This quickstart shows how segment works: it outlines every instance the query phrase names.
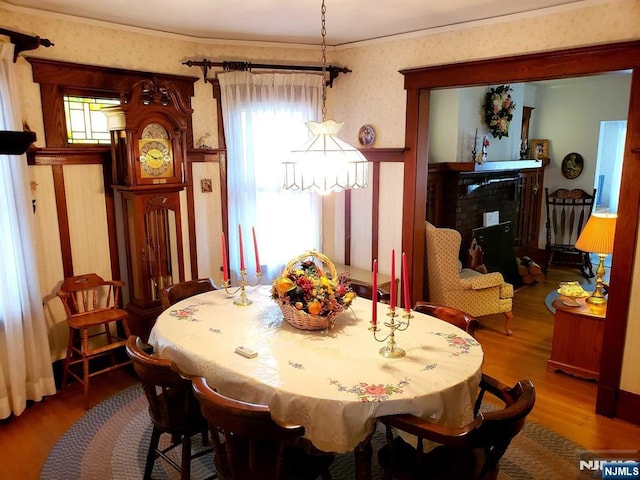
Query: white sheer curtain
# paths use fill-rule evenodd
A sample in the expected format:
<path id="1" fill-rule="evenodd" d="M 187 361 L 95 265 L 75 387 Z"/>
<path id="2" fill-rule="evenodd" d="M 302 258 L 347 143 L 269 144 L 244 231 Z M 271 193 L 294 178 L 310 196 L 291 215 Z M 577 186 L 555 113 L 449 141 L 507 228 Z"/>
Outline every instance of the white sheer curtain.
<path id="1" fill-rule="evenodd" d="M 40 401 L 43 396 L 56 393 L 45 321 L 35 258 L 34 230 L 27 165 L 25 155 L 0 155 L 0 418 L 4 419 L 13 414 L 20 415 L 26 407 L 27 400 Z M 21 117 L 19 110 L 18 89 L 13 70 L 13 43 L 0 43 L 0 130 L 22 130 Z"/>
<path id="2" fill-rule="evenodd" d="M 242 226 L 242 230 L 248 281 L 254 280 L 255 268 L 251 227 L 255 227 L 265 284 L 279 274 L 288 260 L 309 249 L 320 249 L 321 235 L 321 200 L 317 194 L 283 190 L 283 167 L 281 162 L 289 157 L 291 150 L 305 142 L 310 137 L 305 121 L 319 119 L 321 114 L 322 78 L 319 74 L 254 74 L 247 72 L 226 72 L 218 75 L 222 96 L 222 107 L 228 159 L 229 250 L 231 273 L 239 272 L 238 224 Z"/>

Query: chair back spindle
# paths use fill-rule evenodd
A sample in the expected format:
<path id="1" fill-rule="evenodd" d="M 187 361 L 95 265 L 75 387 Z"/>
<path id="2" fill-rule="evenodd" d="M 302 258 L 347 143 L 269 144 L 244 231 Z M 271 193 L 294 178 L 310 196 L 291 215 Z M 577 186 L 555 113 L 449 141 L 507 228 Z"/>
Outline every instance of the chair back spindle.
<path id="1" fill-rule="evenodd" d="M 585 277 L 589 278 L 594 277 L 589 252 L 583 252 L 575 248 L 575 244 L 587 221 L 593 209 L 596 191 L 590 194 L 580 189 L 571 190 L 560 188 L 551 193 L 547 187 L 545 193 L 547 215 L 546 228 L 546 241 L 544 271 L 546 272 L 552 263 L 570 264 L 578 266 Z"/>

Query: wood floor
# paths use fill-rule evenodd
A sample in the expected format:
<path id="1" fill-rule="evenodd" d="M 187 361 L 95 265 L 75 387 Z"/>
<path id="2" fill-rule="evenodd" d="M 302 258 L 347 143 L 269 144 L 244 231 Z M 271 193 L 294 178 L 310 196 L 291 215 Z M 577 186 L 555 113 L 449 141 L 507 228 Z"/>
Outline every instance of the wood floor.
<path id="1" fill-rule="evenodd" d="M 514 303 L 513 337 L 503 335 L 504 316 L 496 315 L 482 318 L 476 337 L 483 347 L 485 354 L 484 371 L 510 384 L 522 378 L 530 378 L 537 388 L 537 403 L 529 418 L 541 424 L 590 450 L 639 448 L 640 426 L 600 416 L 595 414 L 596 383 L 579 379 L 560 373 L 546 372 L 546 361 L 549 357 L 553 326 L 553 316 L 544 305 L 544 297 L 562 281 L 582 279 L 576 270 L 553 267 L 544 281 L 517 291 Z M 0 480 L 9 479 L 33 480 L 39 478 L 40 470 L 50 450 L 62 434 L 85 413 L 82 407 L 82 394 L 77 385 L 67 387 L 64 391 L 31 406 L 20 416 L 0 422 Z M 135 378 L 127 371 L 119 370 L 93 379 L 90 391 L 92 405 L 135 382 Z"/>

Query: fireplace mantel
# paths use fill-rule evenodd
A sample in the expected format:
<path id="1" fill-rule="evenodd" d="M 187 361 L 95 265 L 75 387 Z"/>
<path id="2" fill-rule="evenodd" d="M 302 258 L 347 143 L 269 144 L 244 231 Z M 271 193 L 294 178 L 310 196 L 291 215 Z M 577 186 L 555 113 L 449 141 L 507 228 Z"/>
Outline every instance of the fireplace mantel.
<path id="1" fill-rule="evenodd" d="M 463 238 L 463 245 L 467 245 L 472 229 L 483 226 L 483 213 L 490 211 L 499 211 L 500 222 L 510 221 L 514 231 L 515 248 L 518 256 L 528 255 L 535 259 L 538 253 L 538 245 L 544 174 L 544 169 L 549 163 L 548 159 L 535 160 L 495 161 L 480 165 L 469 162 L 434 163 L 429 165 L 427 187 L 427 212 L 426 219 L 435 225 L 453 228 L 459 231 Z"/>

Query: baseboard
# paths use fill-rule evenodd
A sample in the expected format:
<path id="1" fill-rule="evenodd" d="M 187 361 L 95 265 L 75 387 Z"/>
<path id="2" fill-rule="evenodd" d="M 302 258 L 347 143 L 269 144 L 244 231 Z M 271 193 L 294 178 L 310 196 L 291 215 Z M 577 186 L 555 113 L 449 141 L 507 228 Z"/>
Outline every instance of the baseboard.
<path id="1" fill-rule="evenodd" d="M 615 410 L 616 410 L 615 417 L 616 418 L 640 425 L 640 394 L 619 390 Z"/>

